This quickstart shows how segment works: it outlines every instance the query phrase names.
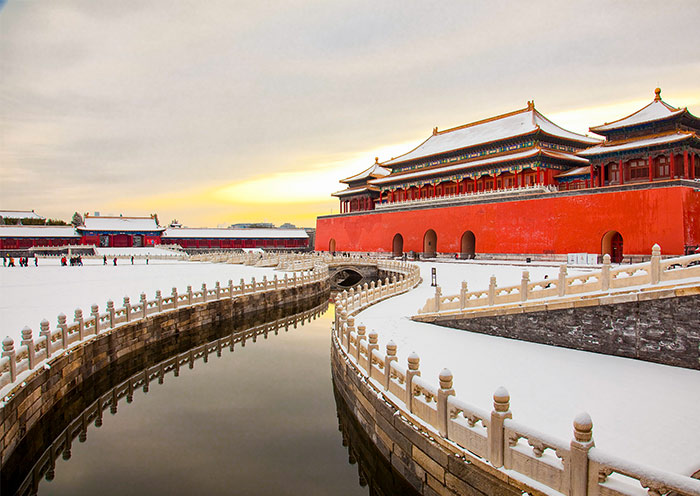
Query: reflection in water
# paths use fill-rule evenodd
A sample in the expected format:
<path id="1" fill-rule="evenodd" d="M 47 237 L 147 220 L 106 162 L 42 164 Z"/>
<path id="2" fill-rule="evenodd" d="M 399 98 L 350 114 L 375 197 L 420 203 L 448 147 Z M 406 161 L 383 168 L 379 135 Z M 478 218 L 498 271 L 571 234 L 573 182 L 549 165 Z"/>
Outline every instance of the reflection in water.
<path id="1" fill-rule="evenodd" d="M 333 388 L 336 403 L 339 429 L 342 433 L 342 444 L 348 449 L 348 460 L 351 465 L 357 464 L 359 483 L 362 487 L 368 486 L 370 496 L 401 495 L 410 496 L 419 494 L 392 466 L 381 454 L 354 417 L 334 383 Z"/>
<path id="2" fill-rule="evenodd" d="M 327 303 L 306 311 L 243 330 L 217 325 L 203 330 L 195 336 L 181 336 L 125 357 L 106 369 L 93 375 L 55 407 L 24 439 L 2 470 L 2 494 L 126 494 L 232 494 L 367 494 L 356 483 L 338 445 L 328 367 L 328 315 L 309 325 L 327 309 Z M 280 337 L 237 354 L 237 359 L 210 361 L 210 357 L 271 335 Z M 107 427 L 91 431 L 91 443 L 80 445 L 86 440 L 89 426 L 101 427 L 106 410 L 119 416 L 111 417 Z M 157 398 L 124 408 L 139 390 Z M 302 327 L 303 332 L 286 335 L 279 332 Z M 166 377 L 179 377 L 178 381 L 165 381 Z M 209 362 L 206 368 L 193 366 Z M 69 464 L 59 461 L 73 458 Z M 151 388 L 155 382 L 163 386 Z"/>

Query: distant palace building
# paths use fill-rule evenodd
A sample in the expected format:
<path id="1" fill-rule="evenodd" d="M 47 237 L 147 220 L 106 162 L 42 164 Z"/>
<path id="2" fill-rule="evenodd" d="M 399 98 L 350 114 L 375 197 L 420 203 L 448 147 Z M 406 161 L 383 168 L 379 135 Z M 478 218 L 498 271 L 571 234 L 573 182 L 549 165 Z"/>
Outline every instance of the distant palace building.
<path id="1" fill-rule="evenodd" d="M 536 110 L 533 101 L 524 109 L 444 131 L 433 130 L 431 137 L 406 154 L 381 163 L 377 159 L 369 169 L 342 181 L 347 187 L 333 195 L 340 199 L 341 213 L 317 218 L 316 250 L 336 251 L 393 252 L 396 256 L 412 250 L 429 258 L 443 252 L 469 258 L 477 254 L 530 254 L 536 257 L 582 252 L 608 254 L 617 262 L 626 254 L 650 254 L 652 245 L 659 242 L 664 253 L 680 254 L 696 249 L 700 242 L 700 192 L 700 120 L 685 109 L 674 108 L 663 101 L 658 88 L 653 102 L 626 118 L 589 129 L 606 140 L 577 134 L 559 127 Z"/>
<path id="2" fill-rule="evenodd" d="M 34 247 L 88 246 L 105 247 L 132 247 L 153 246 L 162 244 L 177 245 L 186 249 L 220 249 L 253 248 L 298 250 L 308 249 L 309 243 L 309 235 L 305 229 L 253 228 L 243 229 L 160 227 L 155 217 L 99 216 L 86 215 L 82 226 L 24 226 L 18 225 L 0 226 L 0 250 L 24 250 Z"/>

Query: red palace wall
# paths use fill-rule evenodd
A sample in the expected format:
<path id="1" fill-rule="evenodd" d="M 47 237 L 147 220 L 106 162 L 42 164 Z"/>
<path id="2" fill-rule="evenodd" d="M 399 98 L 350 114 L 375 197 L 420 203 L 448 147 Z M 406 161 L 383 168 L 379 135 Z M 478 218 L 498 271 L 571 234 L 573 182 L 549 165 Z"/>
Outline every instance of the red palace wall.
<path id="1" fill-rule="evenodd" d="M 461 238 L 464 232 L 472 230 L 476 239 L 476 253 L 532 254 L 601 253 L 602 238 L 608 231 L 617 231 L 623 236 L 625 254 L 649 254 L 654 243 L 659 243 L 663 254 L 684 254 L 685 246 L 700 246 L 700 192 L 684 185 L 633 190 L 587 190 L 579 194 L 527 200 L 506 201 L 427 209 L 319 217 L 317 221 L 316 250 L 328 251 L 331 239 L 335 239 L 335 251 L 391 252 L 394 235 L 400 233 L 404 240 L 403 251 L 423 252 L 423 239 L 427 230 L 432 229 L 437 233 L 437 253 L 457 253 L 461 251 Z"/>

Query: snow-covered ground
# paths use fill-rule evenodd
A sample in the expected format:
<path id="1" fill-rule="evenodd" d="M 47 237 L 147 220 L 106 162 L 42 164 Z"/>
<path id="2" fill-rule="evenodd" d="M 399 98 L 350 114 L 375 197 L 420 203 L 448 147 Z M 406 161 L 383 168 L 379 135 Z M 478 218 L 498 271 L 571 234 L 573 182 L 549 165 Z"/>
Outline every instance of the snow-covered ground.
<path id="1" fill-rule="evenodd" d="M 112 299 L 117 307 L 121 307 L 124 296 L 129 296 L 132 302 L 138 301 L 142 291 L 151 299 L 155 298 L 155 290 L 161 290 L 163 295 L 169 295 L 175 286 L 181 294 L 189 284 L 197 291 L 204 282 L 211 289 L 217 281 L 226 286 L 231 278 L 237 285 L 242 277 L 248 282 L 252 276 L 260 281 L 265 274 L 271 280 L 275 272 L 271 269 L 229 264 L 218 264 L 178 261 L 150 260 L 147 266 L 145 259 L 135 259 L 133 265 L 127 260 L 120 259 L 115 267 L 110 258 L 106 266 L 101 259 L 83 259 L 84 266 L 61 266 L 58 258 L 39 258 L 39 267 L 30 259 L 28 267 L 0 267 L 0 339 L 10 335 L 18 345 L 21 338 L 21 329 L 28 325 L 34 332 L 34 338 L 38 337 L 40 321 L 45 318 L 51 323 L 51 328 L 55 328 L 58 314 L 63 312 L 72 323 L 75 308 L 81 308 L 84 314 L 89 314 L 91 305 L 97 303 L 101 311 L 105 310 L 107 300 Z"/>
<path id="2" fill-rule="evenodd" d="M 505 386 L 511 394 L 511 411 L 517 421 L 566 441 L 573 437 L 573 418 L 584 410 L 591 415 L 594 425 L 594 439 L 598 448 L 624 458 L 689 476 L 700 467 L 700 428 L 697 423 L 700 407 L 700 371 L 679 368 L 622 358 L 499 338 L 412 321 L 407 317 L 415 313 L 435 291 L 430 286 L 430 269 L 436 266 L 438 284 L 442 286 L 443 295 L 457 294 L 462 280 L 467 280 L 470 291 L 488 288 L 489 276 L 496 275 L 499 287 L 519 283 L 523 266 L 496 265 L 421 263 L 421 270 L 424 281 L 419 288 L 366 309 L 357 316 L 356 324 L 364 323 L 369 331 L 374 328 L 379 334 L 380 350 L 390 338 L 397 344 L 399 360 L 405 366 L 407 357 L 413 350 L 420 355 L 422 376 L 437 386 L 439 370 L 446 367 L 452 370 L 457 397 L 467 402 L 488 410 L 492 409 L 492 395 L 498 386 Z M 556 279 L 559 268 L 528 265 L 531 281 L 540 280 L 546 274 Z"/>
<path id="3" fill-rule="evenodd" d="M 159 256 L 174 257 L 185 253 L 178 250 L 157 246 L 151 247 L 126 247 L 122 248 L 106 247 L 98 247 L 95 249 L 97 256 L 118 257 L 128 257 L 133 256 L 137 257 L 142 256 Z"/>

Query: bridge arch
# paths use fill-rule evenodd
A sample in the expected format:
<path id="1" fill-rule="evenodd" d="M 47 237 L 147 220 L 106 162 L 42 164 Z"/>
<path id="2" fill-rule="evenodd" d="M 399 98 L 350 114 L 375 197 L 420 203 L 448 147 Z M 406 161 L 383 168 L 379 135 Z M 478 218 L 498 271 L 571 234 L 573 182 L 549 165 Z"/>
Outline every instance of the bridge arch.
<path id="1" fill-rule="evenodd" d="M 401 257 L 403 254 L 404 241 L 403 237 L 399 232 L 393 237 L 392 246 L 392 252 L 394 257 Z"/>
<path id="2" fill-rule="evenodd" d="M 604 234 L 601 241 L 601 255 L 609 254 L 613 263 L 621 263 L 623 258 L 623 239 L 621 234 L 617 231 L 611 230 Z"/>
<path id="3" fill-rule="evenodd" d="M 429 258 L 433 258 L 436 256 L 437 240 L 437 233 L 432 229 L 428 229 L 424 235 L 423 242 L 423 253 L 424 257 Z"/>
<path id="4" fill-rule="evenodd" d="M 333 238 L 332 237 L 329 241 L 329 246 L 328 251 L 332 253 L 334 253 L 336 250 L 336 240 Z"/>
<path id="5" fill-rule="evenodd" d="M 474 233 L 470 230 L 464 232 L 461 238 L 460 243 L 460 258 L 465 259 L 474 259 L 476 251 L 475 249 L 476 245 L 476 241 Z"/>

